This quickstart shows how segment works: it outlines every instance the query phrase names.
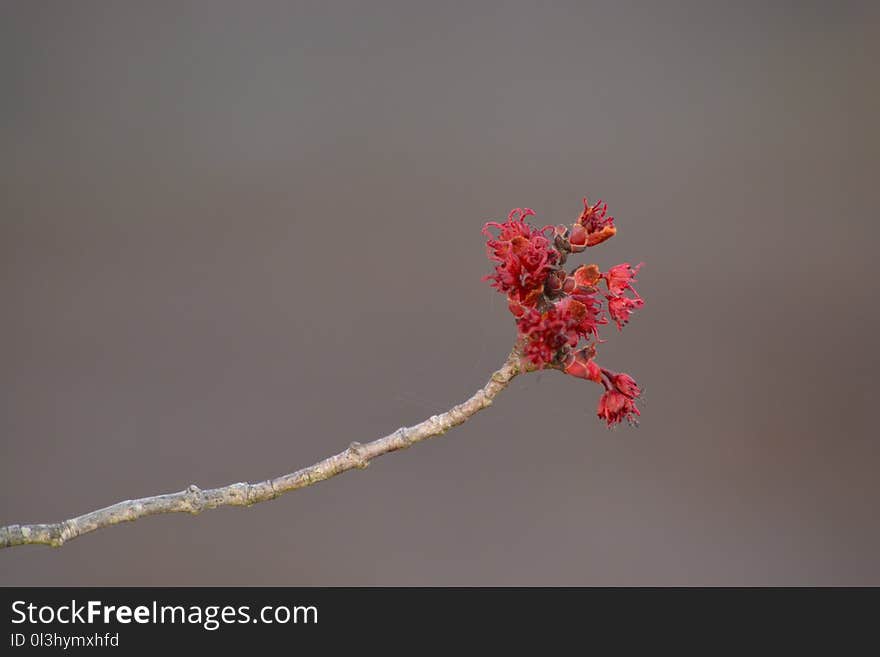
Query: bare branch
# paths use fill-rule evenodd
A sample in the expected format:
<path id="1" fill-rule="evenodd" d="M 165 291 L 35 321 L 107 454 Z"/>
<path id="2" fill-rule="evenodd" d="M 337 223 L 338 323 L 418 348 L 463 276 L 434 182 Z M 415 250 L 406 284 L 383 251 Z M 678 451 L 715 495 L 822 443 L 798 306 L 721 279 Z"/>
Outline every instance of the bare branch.
<path id="1" fill-rule="evenodd" d="M 44 544 L 58 547 L 73 539 L 98 529 L 156 514 L 171 513 L 198 513 L 223 506 L 246 506 L 273 499 L 287 492 L 310 486 L 355 468 L 366 468 L 371 460 L 384 454 L 405 448 L 431 437 L 439 435 L 464 422 L 477 412 L 491 405 L 497 394 L 505 388 L 516 375 L 523 371 L 518 353 L 514 350 L 486 384 L 466 401 L 439 415 L 435 415 L 412 427 L 403 427 L 386 436 L 365 444 L 354 442 L 345 450 L 301 470 L 258 483 L 235 483 L 223 487 L 203 490 L 193 484 L 183 491 L 121 502 L 65 521 L 46 524 L 12 525 L 0 527 L 0 549 L 24 544 Z"/>

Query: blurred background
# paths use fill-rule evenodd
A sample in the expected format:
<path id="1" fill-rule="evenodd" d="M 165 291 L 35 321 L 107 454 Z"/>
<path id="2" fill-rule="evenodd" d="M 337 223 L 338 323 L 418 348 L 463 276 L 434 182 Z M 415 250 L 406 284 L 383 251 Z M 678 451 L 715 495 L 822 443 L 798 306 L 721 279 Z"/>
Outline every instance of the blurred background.
<path id="1" fill-rule="evenodd" d="M 58 550 L 36 545 L 0 551 L 0 585 L 880 585 L 880 446 L 870 407 L 877 402 L 880 320 L 872 261 L 878 238 L 880 9 L 873 2 L 350 2 L 5 2 L 0 9 L 0 387 L 0 524 L 61 520 L 124 499 L 280 475 L 448 408 L 477 390 L 508 353 L 515 329 L 502 298 L 479 279 L 489 271 L 480 226 L 520 205 L 536 209 L 539 223 L 571 222 L 585 196 L 607 200 L 620 233 L 587 255 L 602 267 L 645 260 L 638 289 L 648 303 L 622 333 L 607 329 L 599 362 L 632 374 L 646 390 L 641 428 L 609 431 L 595 418 L 596 386 L 552 372 L 519 377 L 492 407 L 453 432 L 329 481 L 251 508 L 154 517 L 87 535 Z"/>

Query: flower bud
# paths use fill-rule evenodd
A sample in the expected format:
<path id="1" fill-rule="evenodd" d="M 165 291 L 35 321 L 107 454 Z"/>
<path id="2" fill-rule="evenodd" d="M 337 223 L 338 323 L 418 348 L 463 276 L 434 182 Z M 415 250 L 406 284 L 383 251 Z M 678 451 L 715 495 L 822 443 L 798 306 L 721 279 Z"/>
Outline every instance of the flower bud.
<path id="1" fill-rule="evenodd" d="M 623 373 L 612 374 L 608 373 L 609 378 L 615 389 L 631 399 L 636 399 L 641 395 L 641 391 L 634 379 L 627 374 Z"/>
<path id="2" fill-rule="evenodd" d="M 601 369 L 587 352 L 587 348 L 569 354 L 565 364 L 564 372 L 570 375 L 599 383 L 601 383 Z"/>
<path id="3" fill-rule="evenodd" d="M 583 287 L 594 287 L 601 277 L 600 270 L 596 264 L 591 264 L 589 265 L 584 265 L 575 270 L 572 275 L 577 285 Z"/>

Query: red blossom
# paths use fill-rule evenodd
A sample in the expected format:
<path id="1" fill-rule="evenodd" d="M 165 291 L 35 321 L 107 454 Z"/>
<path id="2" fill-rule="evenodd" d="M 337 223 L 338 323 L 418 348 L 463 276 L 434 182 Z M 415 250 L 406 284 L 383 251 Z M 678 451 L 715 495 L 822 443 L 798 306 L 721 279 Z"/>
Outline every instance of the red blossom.
<path id="1" fill-rule="evenodd" d="M 597 416 L 601 419 L 605 420 L 608 426 L 612 427 L 626 419 L 631 424 L 636 423 L 636 418 L 640 413 L 633 400 L 622 393 L 615 389 L 609 389 L 604 392 L 599 401 L 597 409 Z"/>
<path id="2" fill-rule="evenodd" d="M 645 303 L 640 297 L 632 298 L 621 296 L 606 295 L 608 312 L 612 320 L 616 323 L 619 330 L 622 330 L 623 326 L 627 324 L 631 315 L 634 310 L 642 307 Z"/>
<path id="3" fill-rule="evenodd" d="M 619 295 L 624 293 L 627 289 L 631 290 L 635 293 L 632 283 L 638 281 L 635 277 L 637 273 L 644 263 L 641 263 L 633 267 L 628 263 L 623 263 L 614 266 L 601 276 L 606 282 L 608 289 L 611 294 Z"/>
<path id="4" fill-rule="evenodd" d="M 543 292 L 545 282 L 550 271 L 558 258 L 558 254 L 545 234 L 550 227 L 536 229 L 525 221 L 526 217 L 534 214 L 534 210 L 517 208 L 510 213 L 505 223 L 489 222 L 483 227 L 483 232 L 487 237 L 487 252 L 490 258 L 498 263 L 493 274 L 487 277 L 493 281 L 492 286 L 508 296 L 511 302 L 533 308 Z M 498 229 L 499 233 L 496 237 L 490 232 L 490 228 Z"/>
<path id="5" fill-rule="evenodd" d="M 613 373 L 607 370 L 603 370 L 603 372 L 617 391 L 632 399 L 636 399 L 641 396 L 641 390 L 632 377 L 624 373 Z"/>
<path id="6" fill-rule="evenodd" d="M 583 306 L 584 310 L 578 321 L 578 329 L 581 337 L 598 336 L 598 326 L 607 323 L 607 319 L 601 312 L 601 302 L 595 293 L 588 290 L 578 289 L 572 291 L 570 297 L 571 300 L 578 303 Z"/>
<path id="7" fill-rule="evenodd" d="M 584 304 L 570 297 L 566 297 L 541 312 L 533 308 L 527 309 L 518 321 L 519 334 L 525 339 L 525 355 L 535 365 L 541 368 L 554 362 L 563 348 L 576 346 L 580 338 L 595 330 L 592 314 Z"/>
<path id="8" fill-rule="evenodd" d="M 595 363 L 596 345 L 602 342 L 599 338 L 599 326 L 608 324 L 608 316 L 621 328 L 644 302 L 633 287 L 641 265 L 619 264 L 602 274 L 597 264 L 583 265 L 568 273 L 562 268 L 568 255 L 603 242 L 616 233 L 613 217 L 607 216 L 607 206 L 601 202 L 591 205 L 584 198 L 584 209 L 576 224 L 536 228 L 525 220 L 535 213 L 529 209 L 514 209 L 505 223 L 489 222 L 483 228 L 489 258 L 495 263 L 495 271 L 487 277 L 495 288 L 507 296 L 509 310 L 515 317 L 519 335 L 517 347 L 525 361 L 538 368 L 553 367 L 573 376 L 602 384 L 605 388 L 598 409 L 598 416 L 612 426 L 626 419 L 632 422 L 640 414 L 634 403 L 641 391 L 631 376 L 602 368 Z M 608 292 L 600 296 L 598 285 L 604 279 Z"/>
<path id="9" fill-rule="evenodd" d="M 587 234 L 585 246 L 589 247 L 594 246 L 608 239 L 616 234 L 616 228 L 614 225 L 614 218 L 611 216 L 606 216 L 607 209 L 607 205 L 600 200 L 593 205 L 589 205 L 588 198 L 583 198 L 584 209 L 578 220 L 576 225 L 582 226 L 585 230 Z"/>
<path id="10" fill-rule="evenodd" d="M 635 277 L 643 263 L 634 267 L 628 263 L 623 263 L 613 267 L 600 276 L 605 280 L 609 292 L 606 296 L 609 314 L 617 325 L 619 330 L 627 323 L 633 311 L 641 307 L 644 303 L 632 284 L 637 281 Z M 624 296 L 627 291 L 631 292 L 635 297 Z"/>
<path id="11" fill-rule="evenodd" d="M 566 323 L 553 305 L 549 310 L 543 313 L 533 308 L 524 309 L 523 314 L 517 321 L 520 336 L 524 340 L 523 355 L 537 367 L 542 368 L 554 362 L 560 349 L 570 344 Z"/>

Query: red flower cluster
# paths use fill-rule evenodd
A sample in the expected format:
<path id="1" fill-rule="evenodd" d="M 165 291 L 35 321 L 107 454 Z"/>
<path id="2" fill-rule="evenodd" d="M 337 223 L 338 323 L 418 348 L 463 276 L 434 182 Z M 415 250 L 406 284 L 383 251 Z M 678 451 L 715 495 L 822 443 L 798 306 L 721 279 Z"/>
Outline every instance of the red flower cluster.
<path id="1" fill-rule="evenodd" d="M 607 301 L 609 314 L 617 325 L 619 331 L 627 323 L 632 312 L 642 306 L 644 302 L 632 286 L 632 282 L 636 282 L 635 275 L 644 263 L 632 267 L 629 263 L 623 263 L 613 267 L 601 277 L 606 281 L 608 292 L 605 296 Z M 631 291 L 634 297 L 625 296 L 627 290 Z"/>
<path id="2" fill-rule="evenodd" d="M 596 413 L 611 427 L 625 420 L 633 422 L 640 412 L 634 404 L 642 392 L 631 377 L 602 368 L 594 362 L 600 326 L 608 323 L 608 317 L 621 329 L 629 320 L 632 313 L 644 303 L 633 286 L 636 274 L 642 265 L 619 264 L 603 273 L 596 264 L 584 265 L 567 273 L 563 268 L 569 254 L 581 252 L 616 235 L 613 217 L 607 215 L 607 206 L 600 201 L 591 206 L 585 197 L 583 212 L 573 224 L 536 228 L 526 222 L 526 218 L 535 214 L 533 210 L 517 208 L 510 213 L 506 222 L 489 222 L 483 227 L 489 259 L 495 263 L 494 272 L 486 277 L 498 291 L 506 295 L 510 311 L 516 319 L 519 337 L 518 346 L 524 358 L 538 368 L 553 367 L 569 374 L 601 384 L 605 388 Z M 601 295 L 598 287 L 603 281 L 606 289 Z M 603 298 L 607 306 L 607 316 L 603 309 Z M 587 345 L 577 349 L 583 339 Z"/>
<path id="3" fill-rule="evenodd" d="M 487 248 L 490 259 L 498 262 L 494 275 L 489 277 L 494 279 L 493 286 L 500 292 L 507 294 L 512 303 L 526 307 L 534 306 L 543 291 L 544 284 L 550 271 L 558 260 L 558 253 L 552 248 L 549 238 L 544 234 L 553 228 L 548 226 L 539 230 L 525 222 L 525 218 L 535 214 L 534 210 L 518 208 L 511 211 L 506 223 L 490 222 L 483 227 L 483 232 L 487 237 Z M 494 238 L 490 232 L 490 228 L 499 229 L 499 235 Z"/>

